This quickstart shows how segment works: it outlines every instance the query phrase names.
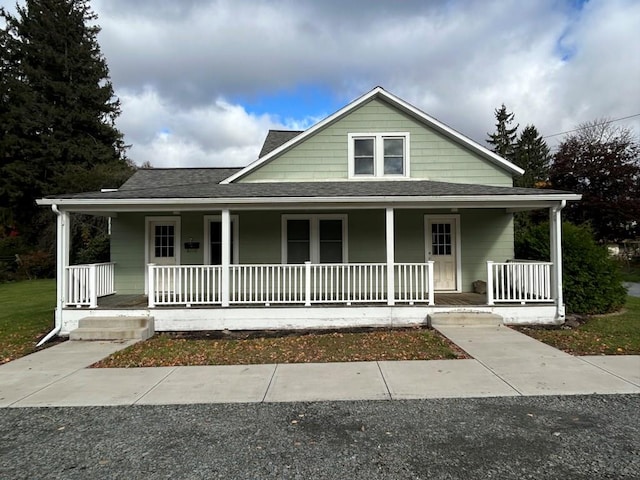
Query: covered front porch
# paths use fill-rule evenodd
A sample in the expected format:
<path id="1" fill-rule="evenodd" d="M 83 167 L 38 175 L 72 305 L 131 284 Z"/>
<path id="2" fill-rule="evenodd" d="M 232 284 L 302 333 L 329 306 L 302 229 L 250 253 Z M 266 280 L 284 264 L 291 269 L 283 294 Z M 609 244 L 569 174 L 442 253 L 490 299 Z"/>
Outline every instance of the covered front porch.
<path id="1" fill-rule="evenodd" d="M 431 312 L 493 313 L 501 316 L 505 323 L 561 323 L 564 319 L 560 246 L 560 202 L 527 205 L 526 208 L 549 208 L 551 237 L 551 261 L 513 260 L 512 213 L 503 202 L 497 205 L 471 204 L 390 206 L 386 205 L 313 209 L 303 204 L 297 208 L 256 210 L 256 206 L 214 209 L 210 204 L 200 210 L 184 207 L 154 211 L 132 206 L 126 211 L 95 211 L 113 219 L 112 262 L 70 266 L 69 210 L 54 209 L 58 215 L 58 307 L 56 311 L 57 333 L 65 335 L 84 317 L 140 316 L 153 318 L 156 330 L 293 329 L 425 324 Z"/>

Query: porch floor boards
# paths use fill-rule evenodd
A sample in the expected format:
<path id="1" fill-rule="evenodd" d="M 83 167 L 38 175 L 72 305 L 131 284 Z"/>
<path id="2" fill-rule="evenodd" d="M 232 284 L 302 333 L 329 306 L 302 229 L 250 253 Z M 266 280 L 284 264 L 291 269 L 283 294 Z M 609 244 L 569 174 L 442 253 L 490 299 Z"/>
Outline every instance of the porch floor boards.
<path id="1" fill-rule="evenodd" d="M 102 297 L 98 299 L 98 309 L 144 309 L 148 308 L 148 300 L 146 295 L 127 294 L 115 294 L 108 296 Z M 481 306 L 486 305 L 486 295 L 473 293 L 435 293 L 435 306 Z M 189 308 L 222 308 L 217 305 L 194 305 Z M 176 306 L 171 306 L 165 307 L 159 306 L 155 308 L 176 308 Z M 236 307 L 241 308 L 246 305 L 232 305 L 231 308 Z M 370 305 L 384 306 L 384 303 L 376 303 Z M 321 307 L 326 306 L 326 304 L 318 304 L 314 307 Z M 339 306 L 343 304 L 333 304 L 330 306 Z M 403 302 L 396 305 L 408 305 Z M 367 305 L 365 304 L 352 304 L 352 306 L 359 305 Z M 259 305 L 248 305 L 255 307 Z M 287 304 L 282 306 L 292 306 Z M 420 302 L 419 305 L 424 305 Z"/>

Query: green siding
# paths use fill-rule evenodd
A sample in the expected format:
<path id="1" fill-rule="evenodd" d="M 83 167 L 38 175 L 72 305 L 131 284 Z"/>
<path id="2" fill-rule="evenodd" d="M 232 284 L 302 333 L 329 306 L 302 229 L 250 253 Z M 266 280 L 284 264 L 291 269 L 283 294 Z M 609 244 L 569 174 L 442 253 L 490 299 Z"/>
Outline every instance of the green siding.
<path id="1" fill-rule="evenodd" d="M 181 253 L 181 264 L 186 265 L 195 265 L 202 264 L 204 260 L 204 251 L 207 247 L 204 243 L 204 218 L 202 214 L 198 213 L 184 212 L 181 216 Z M 201 243 L 199 250 L 187 251 L 184 248 L 184 243 L 192 241 Z"/>
<path id="2" fill-rule="evenodd" d="M 350 263 L 381 263 L 386 261 L 386 241 L 385 212 L 382 210 L 361 210 L 357 211 L 347 211 L 348 233 L 348 259 Z"/>
<path id="3" fill-rule="evenodd" d="M 513 226 L 512 215 L 500 210 L 470 210 L 460 210 L 462 291 L 470 291 L 472 282 L 476 280 L 486 280 L 486 260 L 504 261 L 513 257 Z M 112 220 L 111 255 L 112 261 L 116 262 L 116 291 L 122 294 L 144 293 L 145 256 L 145 213 L 123 213 Z M 281 218 L 284 213 L 305 214 L 299 211 L 284 212 L 231 212 L 239 217 L 239 262 L 245 264 L 281 263 Z M 350 263 L 382 263 L 386 261 L 385 212 L 380 210 L 347 210 L 326 212 L 316 211 L 307 213 L 321 213 L 346 214 L 348 225 L 348 259 Z M 409 209 L 395 211 L 395 262 L 418 263 L 425 261 L 424 221 L 427 214 L 440 215 L 447 212 L 432 210 Z M 181 264 L 202 264 L 204 252 L 204 216 L 220 214 L 218 212 L 190 212 L 181 214 Z M 186 252 L 182 245 L 191 238 L 200 243 L 202 248 L 194 252 Z"/>
<path id="4" fill-rule="evenodd" d="M 239 181 L 243 182 L 266 181 L 313 181 L 346 180 L 348 176 L 347 144 L 349 133 L 402 132 L 410 132 L 410 177 L 439 181 L 506 186 L 512 186 L 511 174 L 459 144 L 451 140 L 377 98 L 363 105 L 346 116 L 325 128 L 293 148 L 260 167 Z"/>
<path id="5" fill-rule="evenodd" d="M 112 219 L 111 250 L 111 261 L 115 262 L 115 284 L 116 292 L 120 294 L 139 294 L 144 293 L 145 245 L 145 215 L 137 213 L 122 213 Z"/>
<path id="6" fill-rule="evenodd" d="M 239 213 L 239 235 L 240 239 L 239 248 L 239 262 L 246 264 L 264 264 L 272 263 L 277 264 L 281 262 L 281 216 L 279 212 L 261 212 L 243 212 Z"/>
<path id="7" fill-rule="evenodd" d="M 486 280 L 486 262 L 490 260 L 501 262 L 514 258 L 513 216 L 502 211 L 490 210 L 475 210 L 464 212 L 461 216 L 461 233 L 462 291 L 472 291 L 472 283 L 476 280 Z"/>

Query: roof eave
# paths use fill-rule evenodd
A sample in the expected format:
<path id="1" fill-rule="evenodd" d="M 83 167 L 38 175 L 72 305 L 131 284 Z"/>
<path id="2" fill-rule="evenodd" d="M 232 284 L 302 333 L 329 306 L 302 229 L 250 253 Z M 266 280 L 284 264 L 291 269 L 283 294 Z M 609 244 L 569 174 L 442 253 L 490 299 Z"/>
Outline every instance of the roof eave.
<path id="1" fill-rule="evenodd" d="M 117 209 L 123 207 L 134 207 L 139 210 L 145 210 L 141 207 L 155 207 L 174 206 L 191 207 L 218 205 L 245 207 L 308 205 L 315 205 L 319 206 L 328 205 L 377 205 L 388 204 L 403 205 L 408 204 L 417 205 L 421 204 L 462 205 L 469 207 L 480 204 L 484 206 L 490 205 L 503 207 L 555 203 L 563 201 L 577 201 L 581 199 L 581 194 L 556 194 L 522 195 L 508 195 L 451 195 L 429 196 L 365 196 L 333 197 L 262 197 L 236 198 L 232 197 L 216 198 L 164 198 L 156 199 L 152 198 L 132 199 L 76 199 L 46 198 L 37 200 L 37 204 L 43 206 L 50 206 L 55 205 L 60 208 L 72 210 L 76 209 L 100 211 Z"/>

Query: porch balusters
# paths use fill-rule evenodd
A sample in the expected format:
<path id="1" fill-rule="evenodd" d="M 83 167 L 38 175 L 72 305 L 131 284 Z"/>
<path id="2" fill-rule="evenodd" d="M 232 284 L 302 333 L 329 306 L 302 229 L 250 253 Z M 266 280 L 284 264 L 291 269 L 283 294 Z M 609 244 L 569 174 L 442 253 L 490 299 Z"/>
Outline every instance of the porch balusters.
<path id="1" fill-rule="evenodd" d="M 500 263 L 487 261 L 487 304 L 491 306 L 498 302 L 507 303 L 527 303 L 550 302 L 554 301 L 551 285 L 551 271 L 553 264 L 549 262 L 540 262 L 518 261 Z"/>
<path id="2" fill-rule="evenodd" d="M 98 304 L 98 298 L 116 293 L 115 292 L 114 271 L 114 262 L 93 264 L 75 265 L 65 267 L 65 306 L 69 306 L 97 308 Z"/>
<path id="3" fill-rule="evenodd" d="M 303 304 L 307 306 L 321 304 L 389 303 L 388 267 L 387 263 L 315 264 L 306 261 L 305 264 L 285 265 L 279 264 L 229 265 L 229 273 L 225 276 L 223 266 L 197 265 L 167 266 L 148 264 L 149 307 L 172 305 L 224 305 L 224 289 L 228 291 L 228 302 L 233 305 L 246 304 Z M 433 262 L 393 264 L 390 275 L 394 277 L 393 302 L 434 304 Z M 225 288 L 225 277 L 229 281 Z"/>

